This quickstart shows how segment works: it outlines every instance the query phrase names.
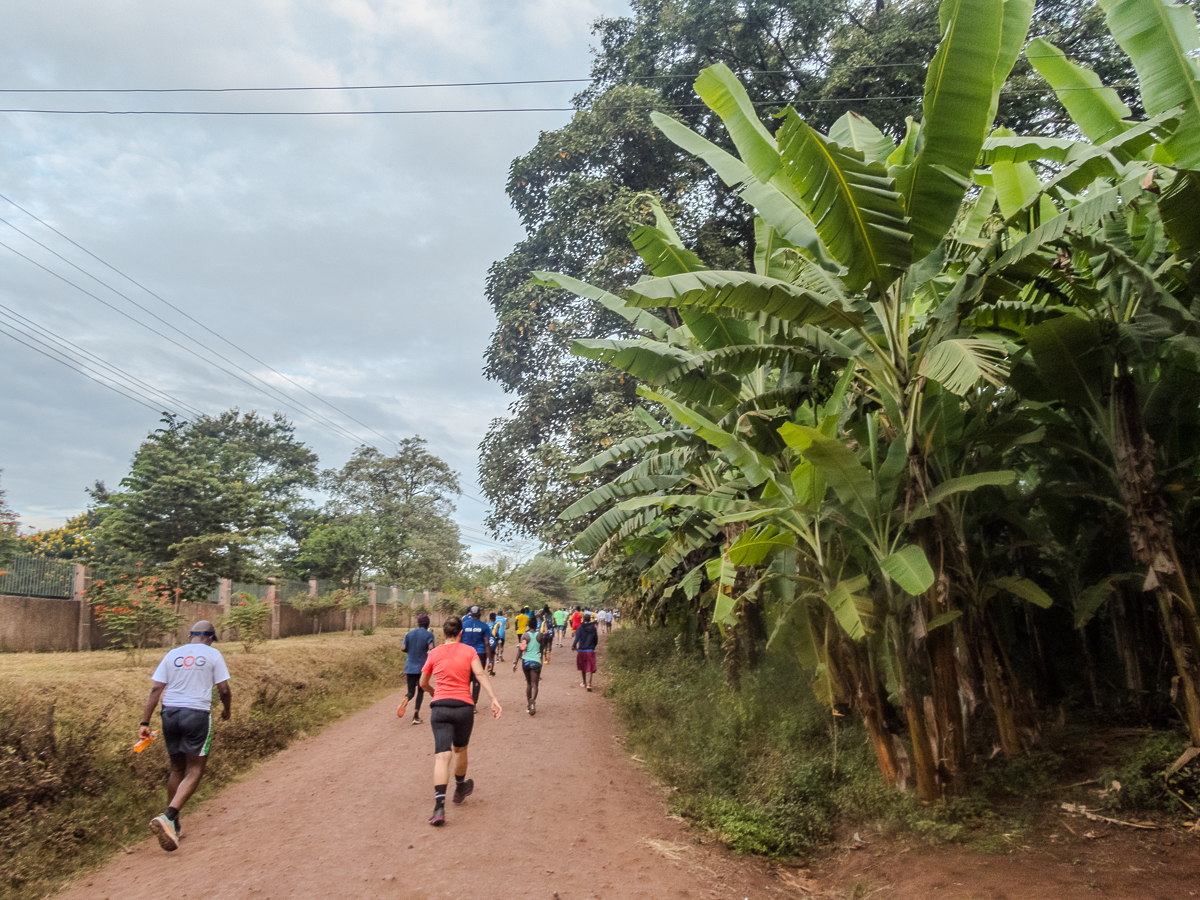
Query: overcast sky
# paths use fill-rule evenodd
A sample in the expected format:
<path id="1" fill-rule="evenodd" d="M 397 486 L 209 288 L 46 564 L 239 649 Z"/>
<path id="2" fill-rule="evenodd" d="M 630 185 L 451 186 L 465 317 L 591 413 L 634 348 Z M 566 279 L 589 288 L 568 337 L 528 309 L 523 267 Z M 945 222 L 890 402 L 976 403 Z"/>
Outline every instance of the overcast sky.
<path id="1" fill-rule="evenodd" d="M 466 492 L 477 497 L 477 447 L 489 422 L 510 400 L 481 374 L 482 354 L 494 322 L 483 292 L 487 268 L 522 236 L 504 189 L 509 162 L 571 115 L 561 112 L 457 115 L 263 117 L 0 114 L 0 193 L 210 328 L 390 440 L 419 434 L 465 478 Z M 0 42 L 0 88 L 145 88 L 307 86 L 494 81 L 587 77 L 593 20 L 628 11 L 623 0 L 203 0 L 65 0 L 8 0 Z M 231 407 L 286 412 L 326 467 L 341 466 L 359 441 L 384 441 L 187 320 L 4 200 L 0 202 L 0 283 L 0 330 L 33 342 L 23 317 L 79 346 L 93 367 L 108 362 L 174 397 L 139 406 L 0 333 L 0 481 L 27 530 L 56 526 L 86 506 L 85 488 L 98 478 L 116 485 L 141 439 L 157 426 L 157 408 L 215 413 Z M 577 84 L 349 92 L 225 94 L 0 94 L 2 108 L 209 110 L 356 110 L 567 106 Z M 212 366 L 220 354 L 290 394 L 294 409 Z M 463 497 L 457 518 L 471 530 L 481 529 L 485 506 Z M 313 419 L 300 402 L 357 435 L 356 441 Z M 14 253 L 14 249 L 101 299 L 95 299 Z M 113 287 L 167 322 L 157 321 L 109 289 Z M 110 287 L 53 256 L 52 249 Z M 143 321 L 187 350 L 137 325 Z"/>

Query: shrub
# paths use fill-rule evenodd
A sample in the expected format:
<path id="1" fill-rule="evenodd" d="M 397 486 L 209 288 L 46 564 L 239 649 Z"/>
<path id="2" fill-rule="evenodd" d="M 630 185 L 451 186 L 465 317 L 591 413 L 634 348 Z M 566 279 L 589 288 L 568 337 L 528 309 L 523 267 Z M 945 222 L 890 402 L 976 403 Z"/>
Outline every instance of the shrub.
<path id="1" fill-rule="evenodd" d="M 115 647 L 129 652 L 134 659 L 139 659 L 143 649 L 160 644 L 163 637 L 174 632 L 181 622 L 181 617 L 175 612 L 173 601 L 179 589 L 173 589 L 157 575 L 123 575 L 113 581 L 95 581 L 89 590 L 89 599 L 94 615 L 113 641 Z"/>
<path id="2" fill-rule="evenodd" d="M 246 593 L 239 593 L 230 608 L 229 612 L 221 617 L 218 624 L 222 627 L 232 627 L 237 629 L 237 639 L 241 641 L 246 652 L 252 652 L 255 646 L 267 640 L 265 629 L 272 612 L 271 603 Z"/>
<path id="3" fill-rule="evenodd" d="M 1106 797 L 1111 807 L 1181 812 L 1200 808 L 1200 757 L 1195 758 L 1175 772 L 1168 774 L 1169 770 L 1190 745 L 1183 732 L 1150 733 L 1140 745 L 1125 753 L 1117 766 L 1106 770 L 1100 777 L 1106 788 L 1111 788 Z"/>

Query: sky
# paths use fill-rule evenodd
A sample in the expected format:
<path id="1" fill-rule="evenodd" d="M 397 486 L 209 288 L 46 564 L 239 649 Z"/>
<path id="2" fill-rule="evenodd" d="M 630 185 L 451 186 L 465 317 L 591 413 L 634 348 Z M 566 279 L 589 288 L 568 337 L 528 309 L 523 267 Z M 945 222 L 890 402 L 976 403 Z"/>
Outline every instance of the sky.
<path id="1" fill-rule="evenodd" d="M 482 376 L 483 353 L 494 321 L 484 290 L 487 269 L 523 236 L 504 189 L 510 161 L 569 120 L 570 112 L 324 116 L 60 115 L 0 112 L 0 269 L 0 483 L 26 531 L 56 526 L 87 506 L 86 488 L 98 479 L 116 486 L 141 440 L 157 426 L 161 410 L 212 414 L 234 407 L 286 413 L 326 467 L 340 467 L 357 445 L 419 435 L 464 478 L 456 517 L 476 554 L 494 547 L 481 524 L 487 511 L 477 486 L 477 447 L 492 419 L 503 414 L 511 398 Z M 567 107 L 579 84 L 266 93 L 13 93 L 14 89 L 205 88 L 445 83 L 587 77 L 595 18 L 628 13 L 625 0 L 180 0 L 167 4 L 145 0 L 7 0 L 0 50 L 0 107 L 42 109 L 291 111 Z M 168 396 L 126 398 L 47 357 L 48 332 L 76 347 L 55 346 L 97 376 L 115 367 Z"/>

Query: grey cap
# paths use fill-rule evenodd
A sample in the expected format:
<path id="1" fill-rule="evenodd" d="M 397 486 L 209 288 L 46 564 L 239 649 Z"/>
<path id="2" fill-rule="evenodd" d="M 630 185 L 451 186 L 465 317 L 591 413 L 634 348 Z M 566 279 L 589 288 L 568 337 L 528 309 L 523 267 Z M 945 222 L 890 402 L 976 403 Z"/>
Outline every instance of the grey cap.
<path id="1" fill-rule="evenodd" d="M 470 615 L 478 615 L 481 609 L 477 606 L 472 606 L 470 610 Z"/>

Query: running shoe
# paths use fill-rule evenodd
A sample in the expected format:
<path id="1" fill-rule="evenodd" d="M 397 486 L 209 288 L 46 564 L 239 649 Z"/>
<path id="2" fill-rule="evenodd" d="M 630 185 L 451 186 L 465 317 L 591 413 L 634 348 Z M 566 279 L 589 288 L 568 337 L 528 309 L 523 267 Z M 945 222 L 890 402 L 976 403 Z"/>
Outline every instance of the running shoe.
<path id="1" fill-rule="evenodd" d="M 411 721 L 411 725 L 418 725 L 423 724 L 419 714 L 415 714 Z"/>
<path id="2" fill-rule="evenodd" d="M 536 715 L 536 699 L 530 703 L 529 713 L 531 716 Z"/>
<path id="3" fill-rule="evenodd" d="M 446 821 L 444 807 L 442 806 L 436 806 L 430 819 L 429 820 L 429 824 L 433 826 L 440 826 L 444 825 Z"/>
<path id="4" fill-rule="evenodd" d="M 151 820 L 150 827 L 162 848 L 167 851 L 173 851 L 179 848 L 179 839 L 175 825 L 168 816 L 162 814 Z"/>
<path id="5" fill-rule="evenodd" d="M 456 785 L 455 791 L 452 799 L 454 803 L 458 804 L 463 802 L 473 791 L 474 787 L 474 783 L 472 779 L 468 779 Z"/>

